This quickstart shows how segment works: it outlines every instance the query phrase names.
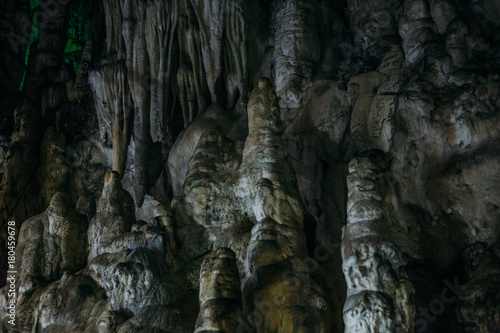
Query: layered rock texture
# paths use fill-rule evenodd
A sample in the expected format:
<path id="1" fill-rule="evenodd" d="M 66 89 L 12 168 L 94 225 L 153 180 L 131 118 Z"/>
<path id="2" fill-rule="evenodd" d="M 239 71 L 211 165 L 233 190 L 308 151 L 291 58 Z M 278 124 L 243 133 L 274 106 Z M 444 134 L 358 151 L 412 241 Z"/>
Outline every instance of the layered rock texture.
<path id="1" fill-rule="evenodd" d="M 0 288 L 0 332 L 33 332 L 318 333 L 363 332 L 500 332 L 500 318 L 500 4 L 494 0 L 340 0 L 98 0 L 0 0 Z M 14 221 L 16 238 L 15 297 L 6 286 L 8 221 Z M 11 324 L 7 305 L 16 300 L 16 325 Z"/>

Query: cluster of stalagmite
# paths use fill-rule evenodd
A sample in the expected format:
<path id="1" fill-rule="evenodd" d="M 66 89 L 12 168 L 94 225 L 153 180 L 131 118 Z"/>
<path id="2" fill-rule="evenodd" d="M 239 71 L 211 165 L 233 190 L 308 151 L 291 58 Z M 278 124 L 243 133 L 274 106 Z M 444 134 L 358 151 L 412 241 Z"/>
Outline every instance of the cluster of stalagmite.
<path id="1" fill-rule="evenodd" d="M 356 158 L 350 162 L 347 182 L 348 190 L 347 215 L 347 224 L 343 232 L 342 246 L 343 268 L 347 283 L 347 297 L 344 307 L 344 320 L 346 327 L 345 332 L 413 332 L 415 310 L 413 297 L 414 289 L 404 270 L 406 259 L 404 255 L 391 240 L 391 233 L 388 221 L 385 216 L 383 202 L 377 187 L 380 175 L 376 165 L 368 158 Z"/>

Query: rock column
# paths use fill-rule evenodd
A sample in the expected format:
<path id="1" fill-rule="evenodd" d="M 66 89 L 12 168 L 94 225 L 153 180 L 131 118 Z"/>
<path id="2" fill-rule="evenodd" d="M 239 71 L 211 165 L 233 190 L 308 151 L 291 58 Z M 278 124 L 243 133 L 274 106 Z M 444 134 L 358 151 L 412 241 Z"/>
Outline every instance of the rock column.
<path id="1" fill-rule="evenodd" d="M 194 333 L 211 332 L 247 332 L 243 319 L 242 302 L 239 274 L 236 262 L 236 258 L 234 252 L 227 248 L 220 248 L 212 253 L 205 259 L 201 268 L 200 277 L 200 309 Z"/>
<path id="2" fill-rule="evenodd" d="M 402 265 L 406 264 L 405 256 L 397 247 L 391 238 L 391 231 L 384 213 L 382 198 L 378 191 L 379 172 L 375 164 L 368 158 L 356 158 L 350 162 L 347 181 L 348 189 L 347 224 L 343 232 L 342 247 L 343 269 L 347 284 L 347 297 L 344 307 L 345 332 L 414 332 L 414 316 L 415 310 L 412 299 L 414 291 L 412 283 L 408 279 Z"/>

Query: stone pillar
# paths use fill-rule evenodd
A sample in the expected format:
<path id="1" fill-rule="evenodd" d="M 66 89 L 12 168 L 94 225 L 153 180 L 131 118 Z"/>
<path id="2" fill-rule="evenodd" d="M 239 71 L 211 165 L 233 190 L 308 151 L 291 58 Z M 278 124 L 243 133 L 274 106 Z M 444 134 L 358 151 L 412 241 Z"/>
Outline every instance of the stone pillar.
<path id="1" fill-rule="evenodd" d="M 247 332 L 247 328 L 243 320 L 242 301 L 239 274 L 234 253 L 231 249 L 225 248 L 219 248 L 206 257 L 202 265 L 200 275 L 200 292 L 199 296 L 200 306 L 200 310 L 195 328 L 194 333 L 213 332 Z"/>
<path id="2" fill-rule="evenodd" d="M 242 168 L 244 176 L 241 180 L 243 184 L 250 184 L 251 190 L 253 213 L 257 223 L 253 228 L 246 258 L 246 271 L 247 279 L 244 286 L 245 310 L 249 321 L 257 333 L 277 332 L 281 333 L 292 332 L 309 332 L 313 333 L 329 332 L 328 304 L 324 297 L 322 287 L 315 282 L 313 277 L 317 264 L 313 259 L 307 257 L 306 239 L 303 229 L 303 218 L 296 180 L 286 156 L 280 136 L 281 124 L 278 117 L 277 98 L 268 80 L 261 80 L 250 96 L 248 108 L 249 132 L 244 148 Z"/>
<path id="3" fill-rule="evenodd" d="M 347 181 L 348 189 L 347 223 L 343 231 L 342 247 L 343 269 L 347 284 L 347 297 L 344 307 L 345 332 L 414 332 L 414 316 L 415 310 L 412 298 L 414 289 L 403 268 L 406 263 L 406 259 L 404 255 L 397 247 L 391 237 L 391 231 L 384 212 L 382 199 L 378 191 L 379 172 L 375 164 L 368 158 L 356 158 L 350 162 Z"/>

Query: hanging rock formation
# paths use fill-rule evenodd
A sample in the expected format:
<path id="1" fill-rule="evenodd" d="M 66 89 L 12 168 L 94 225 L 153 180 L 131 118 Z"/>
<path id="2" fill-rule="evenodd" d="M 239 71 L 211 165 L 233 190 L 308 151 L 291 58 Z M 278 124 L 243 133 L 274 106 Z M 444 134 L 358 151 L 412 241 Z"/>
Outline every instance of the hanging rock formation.
<path id="1" fill-rule="evenodd" d="M 273 3 L 274 9 L 272 22 L 274 22 L 273 30 L 275 42 L 273 59 L 275 71 L 274 76 L 276 80 L 276 93 L 280 98 L 280 107 L 285 108 L 297 108 L 302 106 L 304 95 L 312 80 L 313 64 L 319 60 L 320 51 L 315 22 L 319 9 L 316 2 L 302 1 L 298 0 L 294 1 L 281 0 Z"/>
<path id="2" fill-rule="evenodd" d="M 126 68 L 123 62 L 115 62 L 103 65 L 101 69 L 91 72 L 88 79 L 94 94 L 94 98 L 98 112 L 99 127 L 102 141 L 113 146 L 113 170 L 116 170 L 123 177 L 126 165 L 128 147 L 131 134 L 131 128 L 132 114 L 130 96 L 127 79 L 127 73 Z"/>

